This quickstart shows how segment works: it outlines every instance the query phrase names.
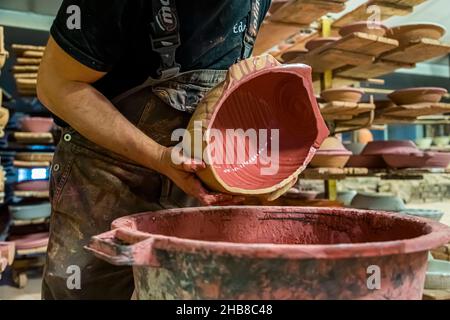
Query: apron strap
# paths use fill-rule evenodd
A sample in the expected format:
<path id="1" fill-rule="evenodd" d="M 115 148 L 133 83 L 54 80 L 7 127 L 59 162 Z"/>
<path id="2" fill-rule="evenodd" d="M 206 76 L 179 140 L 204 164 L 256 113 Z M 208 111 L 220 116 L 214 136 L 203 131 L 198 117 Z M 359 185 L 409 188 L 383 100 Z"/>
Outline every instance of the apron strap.
<path id="1" fill-rule="evenodd" d="M 161 61 L 160 67 L 157 71 L 158 80 L 164 80 L 172 78 L 178 74 L 180 70 L 180 65 L 176 63 L 176 51 L 181 44 L 180 35 L 179 17 L 177 12 L 175 0 L 152 0 L 152 11 L 153 21 L 150 26 L 150 39 L 153 51 L 159 54 Z"/>
<path id="2" fill-rule="evenodd" d="M 250 57 L 253 51 L 254 44 L 255 44 L 259 27 L 259 23 L 261 12 L 261 0 L 252 0 L 250 13 L 249 14 L 248 24 L 243 40 L 243 48 L 241 56 L 241 60 L 247 59 Z"/>

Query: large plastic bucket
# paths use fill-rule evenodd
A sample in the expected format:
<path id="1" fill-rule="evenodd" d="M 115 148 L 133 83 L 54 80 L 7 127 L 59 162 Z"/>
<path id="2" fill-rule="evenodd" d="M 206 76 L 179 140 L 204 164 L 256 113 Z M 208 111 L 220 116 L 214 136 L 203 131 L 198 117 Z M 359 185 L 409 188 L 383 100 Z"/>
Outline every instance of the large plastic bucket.
<path id="1" fill-rule="evenodd" d="M 99 257 L 113 264 L 133 266 L 137 296 L 141 299 L 421 299 L 424 286 L 428 251 L 450 242 L 450 228 L 432 221 L 390 213 L 344 209 L 269 207 L 213 207 L 169 210 L 135 215 L 122 218 L 114 222 L 112 231 L 93 237 L 88 249 Z"/>

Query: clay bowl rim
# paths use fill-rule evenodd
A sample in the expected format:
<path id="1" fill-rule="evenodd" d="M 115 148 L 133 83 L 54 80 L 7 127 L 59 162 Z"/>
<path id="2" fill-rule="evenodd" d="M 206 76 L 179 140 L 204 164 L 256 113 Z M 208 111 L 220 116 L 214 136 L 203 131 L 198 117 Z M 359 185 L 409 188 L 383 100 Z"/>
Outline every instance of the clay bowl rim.
<path id="1" fill-rule="evenodd" d="M 328 102 L 338 101 L 340 101 L 335 99 L 333 100 L 329 100 L 324 97 L 323 94 L 325 94 L 332 93 L 330 94 L 339 93 L 344 93 L 348 92 L 360 94 L 360 97 L 358 101 L 354 101 L 354 103 L 356 103 L 360 102 L 362 98 L 365 93 L 366 92 L 360 89 L 348 87 L 349 88 L 346 87 L 342 88 L 333 88 L 322 91 L 320 95 L 321 98 Z"/>
<path id="2" fill-rule="evenodd" d="M 366 27 L 370 24 L 374 25 L 377 27 L 373 29 L 380 30 L 384 30 L 384 35 L 385 35 L 389 32 L 390 28 L 381 22 L 380 22 L 379 22 L 357 21 L 343 26 L 340 28 L 339 33 L 341 37 L 344 37 L 354 33 L 360 32 L 364 33 L 366 32 L 360 31 L 344 32 L 348 29 L 352 29 L 350 28 L 355 27 L 361 26 L 361 27 L 365 26 Z"/>
<path id="3" fill-rule="evenodd" d="M 211 171 L 213 176 L 228 193 L 250 196 L 257 196 L 271 194 L 283 188 L 292 181 L 293 177 L 297 176 L 306 169 L 307 165 L 320 147 L 315 148 L 313 144 L 302 166 L 290 174 L 287 178 L 280 181 L 276 184 L 266 188 L 254 189 L 246 189 L 239 187 L 233 187 L 227 184 L 217 173 L 215 169 L 211 166 Z M 253 73 L 254 77 L 257 77 L 274 71 L 281 74 L 289 74 L 298 76 L 296 69 L 301 68 L 311 70 L 311 67 L 304 64 L 291 64 L 287 65 L 282 65 L 273 67 L 265 68 Z M 220 108 L 216 108 L 213 113 L 207 127 L 205 139 L 209 142 L 210 136 L 207 134 L 213 125 L 220 110 Z M 231 90 L 229 88 L 220 98 L 216 103 L 221 105 L 232 94 L 234 93 L 239 86 Z M 317 131 L 315 142 L 319 136 L 320 138 L 320 128 L 319 121 L 316 117 Z M 209 163 L 212 163 L 209 152 L 205 154 Z M 315 99 L 311 101 L 311 105 L 317 103 Z M 302 81 L 304 82 L 304 79 L 297 77 Z"/>
<path id="4" fill-rule="evenodd" d="M 255 258 L 292 260 L 297 259 L 318 259 L 333 260 L 345 258 L 364 258 L 415 253 L 428 251 L 450 241 L 450 227 L 434 221 L 393 212 L 368 210 L 362 210 L 342 208 L 299 207 L 228 206 L 230 207 L 205 207 L 181 209 L 171 209 L 153 212 L 148 212 L 120 218 L 112 222 L 112 230 L 121 230 L 128 234 L 136 232 L 142 240 L 148 243 L 152 250 L 159 249 L 180 252 L 212 252 L 216 255 L 225 255 Z M 337 210 L 351 218 L 359 215 L 364 216 L 370 215 L 387 218 L 391 220 L 401 220 L 423 225 L 428 233 L 414 238 L 381 242 L 336 244 L 326 245 L 308 245 L 296 244 L 288 245 L 280 244 L 219 242 L 211 241 L 186 239 L 173 236 L 167 236 L 149 233 L 131 229 L 130 226 L 136 226 L 135 221 L 141 217 L 150 216 L 160 216 L 164 217 L 201 212 L 210 212 L 217 210 L 239 211 L 246 210 L 253 212 L 258 211 L 265 220 L 268 213 L 275 214 L 278 219 L 281 214 L 292 215 L 300 214 L 335 215 Z M 101 238 L 94 236 L 94 241 Z"/>
<path id="5" fill-rule="evenodd" d="M 402 36 L 405 32 L 404 30 L 408 30 L 406 32 L 411 31 L 415 29 L 425 29 L 423 28 L 432 29 L 441 33 L 440 40 L 447 32 L 446 28 L 442 25 L 437 23 L 410 23 L 412 24 L 407 24 L 395 26 L 388 29 L 388 36 L 392 38 L 396 37 L 398 37 L 394 39 L 402 39 L 401 34 Z"/>

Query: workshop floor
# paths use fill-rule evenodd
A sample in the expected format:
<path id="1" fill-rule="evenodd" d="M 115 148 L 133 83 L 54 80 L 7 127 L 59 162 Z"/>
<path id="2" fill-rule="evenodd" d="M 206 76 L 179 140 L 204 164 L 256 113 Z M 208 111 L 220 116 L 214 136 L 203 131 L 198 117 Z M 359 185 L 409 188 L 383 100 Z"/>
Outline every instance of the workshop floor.
<path id="1" fill-rule="evenodd" d="M 41 296 L 40 294 L 41 288 L 41 278 L 36 278 L 32 279 L 29 279 L 27 287 L 23 289 L 18 289 L 14 287 L 7 285 L 0 285 L 0 300 L 40 300 Z M 414 204 L 409 207 L 413 208 L 417 208 L 438 209 L 442 210 L 446 213 L 443 218 L 441 222 L 450 226 L 450 199 L 449 201 L 441 203 Z"/>

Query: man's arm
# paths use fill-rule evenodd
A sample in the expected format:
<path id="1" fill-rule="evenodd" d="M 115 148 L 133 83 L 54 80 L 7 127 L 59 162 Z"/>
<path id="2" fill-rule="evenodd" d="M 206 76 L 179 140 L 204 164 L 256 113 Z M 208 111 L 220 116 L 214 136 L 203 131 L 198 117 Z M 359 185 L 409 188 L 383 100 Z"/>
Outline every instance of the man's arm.
<path id="1" fill-rule="evenodd" d="M 66 53 L 54 40 L 50 38 L 39 72 L 37 90 L 39 99 L 49 110 L 69 124 L 82 135 L 91 141 L 105 148 L 129 159 L 143 166 L 154 170 L 168 177 L 178 185 L 183 191 L 199 200 L 206 205 L 234 203 L 232 202 L 241 200 L 228 195 L 209 193 L 202 185 L 195 175 L 196 171 L 203 169 L 205 165 L 188 161 L 179 166 L 173 164 L 171 158 L 171 149 L 160 145 L 146 135 L 131 123 L 114 107 L 110 101 L 94 88 L 91 84 L 103 77 L 105 73 L 94 70 L 80 63 Z"/>

